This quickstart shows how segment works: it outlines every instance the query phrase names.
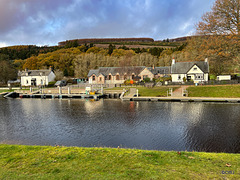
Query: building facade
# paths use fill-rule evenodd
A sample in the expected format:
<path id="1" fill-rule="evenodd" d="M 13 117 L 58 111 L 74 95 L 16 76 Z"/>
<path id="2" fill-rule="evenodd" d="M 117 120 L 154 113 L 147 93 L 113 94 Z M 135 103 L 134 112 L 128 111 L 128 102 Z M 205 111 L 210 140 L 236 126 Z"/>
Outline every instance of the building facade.
<path id="1" fill-rule="evenodd" d="M 19 72 L 19 76 L 21 77 L 21 86 L 44 86 L 49 84 L 49 82 L 54 81 L 56 76 L 55 75 L 53 71 L 51 69 L 47 70 L 27 70 Z"/>
<path id="2" fill-rule="evenodd" d="M 209 66 L 208 61 L 206 58 L 205 61 L 186 62 L 175 62 L 174 58 L 172 61 L 171 70 L 171 72 L 172 82 L 176 82 L 193 81 L 194 83 L 205 82 L 203 81 L 208 81 L 209 73 Z"/>
<path id="3" fill-rule="evenodd" d="M 140 81 L 145 79 L 146 78 L 150 78 L 148 79 L 153 80 L 153 78 L 158 78 L 164 76 L 168 76 L 170 73 L 170 67 L 153 67 L 137 66 L 134 66 L 130 67 L 101 67 L 98 69 L 94 70 L 90 70 L 88 74 L 89 83 L 92 84 L 121 84 L 125 82 L 123 81 L 129 80 Z"/>

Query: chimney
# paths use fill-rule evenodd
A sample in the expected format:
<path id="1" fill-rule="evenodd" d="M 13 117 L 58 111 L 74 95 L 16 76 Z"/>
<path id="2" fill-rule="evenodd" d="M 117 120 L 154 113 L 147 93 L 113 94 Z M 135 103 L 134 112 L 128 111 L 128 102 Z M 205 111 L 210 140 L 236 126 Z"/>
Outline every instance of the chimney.
<path id="1" fill-rule="evenodd" d="M 26 67 L 25 72 L 28 72 L 28 68 L 27 69 Z"/>
<path id="2" fill-rule="evenodd" d="M 50 65 L 49 70 L 52 71 L 52 67 Z"/>
<path id="3" fill-rule="evenodd" d="M 172 60 L 172 65 L 176 63 L 175 62 L 174 56 Z"/>
<path id="4" fill-rule="evenodd" d="M 155 68 L 154 63 L 152 68 L 154 71 Z"/>
<path id="5" fill-rule="evenodd" d="M 205 63 L 209 62 L 208 61 L 208 58 L 205 58 Z"/>

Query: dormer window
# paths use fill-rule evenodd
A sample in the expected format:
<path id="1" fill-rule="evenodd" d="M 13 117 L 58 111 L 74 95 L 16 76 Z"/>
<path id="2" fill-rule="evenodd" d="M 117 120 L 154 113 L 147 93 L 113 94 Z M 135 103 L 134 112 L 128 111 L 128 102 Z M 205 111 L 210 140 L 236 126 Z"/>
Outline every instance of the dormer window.
<path id="1" fill-rule="evenodd" d="M 118 75 L 116 75 L 116 80 L 120 80 L 120 76 Z"/>
<path id="2" fill-rule="evenodd" d="M 93 81 L 95 81 L 95 76 L 92 76 Z"/>

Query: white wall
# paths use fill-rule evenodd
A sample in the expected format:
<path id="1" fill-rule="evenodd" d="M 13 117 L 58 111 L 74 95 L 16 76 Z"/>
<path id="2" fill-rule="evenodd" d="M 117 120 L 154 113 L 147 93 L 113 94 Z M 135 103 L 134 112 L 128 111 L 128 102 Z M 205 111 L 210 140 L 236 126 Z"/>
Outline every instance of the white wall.
<path id="1" fill-rule="evenodd" d="M 219 75 L 218 77 L 217 75 L 217 80 L 221 81 L 222 80 L 231 80 L 231 75 Z"/>
<path id="2" fill-rule="evenodd" d="M 196 65 L 194 65 L 188 72 L 187 74 L 203 74 L 203 71 Z"/>
<path id="3" fill-rule="evenodd" d="M 49 82 L 54 81 L 55 77 L 56 77 L 54 73 L 52 72 L 48 75 L 50 76 L 22 76 L 21 79 L 21 85 L 24 86 L 31 86 L 31 81 L 32 79 L 36 79 L 36 86 L 44 85 L 48 85 Z"/>
<path id="4" fill-rule="evenodd" d="M 184 77 L 187 78 L 186 75 L 187 74 L 173 74 L 171 75 L 172 77 L 172 82 L 183 82 L 183 79 Z M 180 80 L 179 78 L 180 75 Z"/>

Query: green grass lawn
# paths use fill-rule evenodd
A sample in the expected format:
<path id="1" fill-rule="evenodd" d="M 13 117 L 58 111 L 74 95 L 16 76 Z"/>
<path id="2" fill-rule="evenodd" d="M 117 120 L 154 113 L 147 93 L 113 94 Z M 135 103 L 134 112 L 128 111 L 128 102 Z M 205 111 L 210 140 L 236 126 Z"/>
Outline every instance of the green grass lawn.
<path id="1" fill-rule="evenodd" d="M 0 88 L 0 93 L 7 92 L 11 92 L 15 90 L 4 90 L 6 89 L 2 90 Z"/>
<path id="2" fill-rule="evenodd" d="M 135 87 L 133 86 L 132 88 L 137 88 L 139 91 L 139 96 L 143 96 L 156 97 L 166 97 L 167 95 L 167 91 L 168 91 L 170 87 L 158 87 L 149 88 L 145 87 Z M 124 89 L 123 87 L 116 87 L 118 88 L 105 89 L 108 90 L 120 90 Z M 178 88 L 180 87 L 172 87 L 170 88 L 173 88 L 173 91 Z M 124 88 L 126 89 L 128 89 L 132 87 L 128 87 L 128 88 Z"/>
<path id="3" fill-rule="evenodd" d="M 191 87 L 187 88 L 189 97 L 218 97 L 235 98 L 239 98 L 240 96 L 240 85 L 227 85 L 223 86 L 201 86 Z"/>
<path id="4" fill-rule="evenodd" d="M 85 179 L 168 179 L 240 179 L 240 154 L 210 153 L 188 152 L 180 152 L 180 153 L 173 151 L 169 152 L 157 151 L 126 149 L 96 148 L 61 147 L 5 145 L 0 145 L 0 179 Z M 227 171 L 235 174 L 222 174 L 222 171 L 226 172 Z"/>

